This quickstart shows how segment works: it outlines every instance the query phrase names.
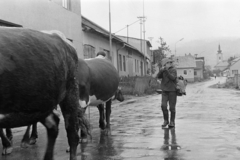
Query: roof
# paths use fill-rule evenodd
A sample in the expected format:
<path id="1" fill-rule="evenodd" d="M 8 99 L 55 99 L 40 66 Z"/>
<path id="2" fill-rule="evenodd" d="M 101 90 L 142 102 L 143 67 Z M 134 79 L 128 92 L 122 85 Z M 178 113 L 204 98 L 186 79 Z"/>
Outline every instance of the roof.
<path id="1" fill-rule="evenodd" d="M 234 59 L 230 62 L 231 64 L 230 63 L 231 67 L 233 65 L 240 60 L 240 57 L 238 57 Z"/>
<path id="2" fill-rule="evenodd" d="M 187 56 L 181 56 L 173 57 L 173 61 L 174 60 L 176 64 L 176 68 L 196 68 L 196 66 L 195 57 L 190 55 L 185 55 Z"/>
<path id="3" fill-rule="evenodd" d="M 109 31 L 108 31 L 105 29 L 101 27 L 95 23 L 86 18 L 87 17 L 82 16 L 82 20 L 83 30 L 88 30 L 86 31 L 94 32 L 103 36 L 107 38 L 109 38 Z M 115 41 L 119 43 L 119 42 L 136 51 L 142 56 L 143 56 L 145 55 L 136 48 L 128 43 L 127 43 L 121 39 L 116 36 L 115 36 L 112 34 L 111 33 L 113 41 Z"/>
<path id="4" fill-rule="evenodd" d="M 129 37 L 119 36 L 116 36 L 126 42 L 127 44 L 128 43 L 133 46 L 139 50 L 141 50 L 141 48 L 140 43 L 141 45 L 140 40 L 142 39 L 133 38 Z M 146 54 L 144 55 L 149 59 L 150 59 L 150 55 Z M 145 40 L 147 42 L 147 46 L 148 44 L 151 48 L 151 46 L 150 42 Z M 135 40 L 136 43 L 135 43 L 131 40 Z M 128 38 L 129 38 L 129 42 L 127 42 L 128 40 Z M 143 39 L 142 41 L 144 41 Z"/>
<path id="5" fill-rule="evenodd" d="M 126 40 L 128 37 L 130 39 L 141 40 L 142 39 L 132 37 L 129 37 L 117 35 L 119 38 Z M 146 41 L 148 46 L 152 47 L 151 43 L 147 40 L 143 40 L 143 38 L 142 41 Z"/>
<path id="6" fill-rule="evenodd" d="M 229 65 L 228 61 L 224 60 L 226 61 L 222 61 L 218 63 L 215 67 L 227 67 Z"/>

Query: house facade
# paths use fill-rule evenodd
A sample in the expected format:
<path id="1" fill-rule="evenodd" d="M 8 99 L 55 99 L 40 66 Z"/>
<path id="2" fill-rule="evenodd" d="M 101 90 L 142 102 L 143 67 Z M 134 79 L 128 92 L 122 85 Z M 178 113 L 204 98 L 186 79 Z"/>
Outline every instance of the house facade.
<path id="1" fill-rule="evenodd" d="M 177 70 L 177 75 L 179 76 L 183 76 L 185 80 L 186 78 L 188 81 L 189 82 L 194 82 L 195 78 L 194 80 L 194 71 L 196 67 L 196 64 L 195 57 L 191 55 L 184 55 L 186 56 L 181 56 L 173 57 L 174 62 Z"/>
<path id="2" fill-rule="evenodd" d="M 229 68 L 228 76 L 230 77 L 234 77 L 235 74 L 240 74 L 240 58 L 235 58 L 237 59 L 233 60 Z"/>
<path id="3" fill-rule="evenodd" d="M 196 64 L 196 68 L 194 70 L 194 77 L 195 81 L 199 81 L 203 79 L 204 77 L 205 62 L 204 57 L 195 57 Z"/>
<path id="4" fill-rule="evenodd" d="M 117 35 L 117 37 L 121 39 L 127 43 L 128 43 L 136 48 L 145 56 L 146 60 L 146 73 L 151 67 L 152 57 L 152 52 L 150 48 L 152 47 L 151 43 L 147 40 L 140 39 L 136 38 L 123 36 Z"/>
<path id="5" fill-rule="evenodd" d="M 118 71 L 120 76 L 141 76 L 145 75 L 144 72 L 143 64 L 144 60 L 144 56 L 138 49 L 119 38 L 113 35 L 112 36 L 112 53 L 110 53 L 109 44 L 109 32 L 100 26 L 86 18 L 87 17 L 82 16 L 82 28 L 83 50 L 83 54 L 85 59 L 90 58 L 92 58 L 96 56 L 97 52 L 102 51 L 106 53 L 108 60 L 110 60 L 116 68 Z"/>
<path id="6" fill-rule="evenodd" d="M 27 28 L 41 31 L 42 30 L 58 30 L 65 34 L 68 39 L 72 41 L 77 50 L 79 57 L 82 57 L 82 48 L 81 25 L 81 8 L 79 0 L 23 0 L 25 1 L 19 0 L 8 0 L 4 1 L 0 1 L 0 16 L 1 14 L 0 23 L 1 26 L 13 26 Z"/>

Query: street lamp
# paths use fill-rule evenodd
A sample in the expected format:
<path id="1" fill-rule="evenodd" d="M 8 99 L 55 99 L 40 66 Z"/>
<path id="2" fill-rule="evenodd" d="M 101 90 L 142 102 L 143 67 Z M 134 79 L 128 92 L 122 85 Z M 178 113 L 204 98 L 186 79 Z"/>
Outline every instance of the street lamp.
<path id="1" fill-rule="evenodd" d="M 184 39 L 183 37 L 182 39 L 178 40 L 175 44 L 175 57 L 176 55 L 176 44 Z"/>

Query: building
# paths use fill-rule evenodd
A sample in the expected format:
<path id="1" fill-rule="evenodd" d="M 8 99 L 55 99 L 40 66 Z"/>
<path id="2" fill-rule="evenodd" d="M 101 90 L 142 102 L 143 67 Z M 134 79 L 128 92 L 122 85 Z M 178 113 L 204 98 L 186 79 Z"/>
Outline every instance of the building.
<path id="1" fill-rule="evenodd" d="M 176 66 L 177 71 L 177 75 L 180 76 L 181 76 L 185 77 L 183 78 L 188 80 L 188 82 L 194 82 L 195 78 L 194 80 L 195 75 L 194 77 L 194 71 L 196 67 L 196 64 L 195 57 L 189 54 L 189 55 L 173 57 L 174 62 Z"/>
<path id="2" fill-rule="evenodd" d="M 219 43 L 217 54 L 217 64 L 223 61 L 223 55 L 222 51 L 220 47 L 220 45 Z"/>
<path id="3" fill-rule="evenodd" d="M 234 77 L 235 74 L 240 74 L 240 57 L 233 59 L 230 64 L 229 69 L 228 75 L 226 76 L 233 77 Z"/>
<path id="4" fill-rule="evenodd" d="M 203 79 L 204 79 L 205 62 L 205 61 L 204 57 L 195 57 L 196 64 L 196 68 L 194 70 L 194 77 L 195 81 L 199 81 Z"/>
<path id="5" fill-rule="evenodd" d="M 86 18 L 87 17 L 82 16 L 82 31 L 84 54 L 84 58 L 91 58 L 95 57 L 97 52 L 102 51 L 103 51 L 107 54 L 107 58 L 111 61 L 118 71 L 120 76 L 141 76 L 145 75 L 143 67 L 144 57 L 144 55 L 138 49 L 124 41 L 116 36 L 112 35 L 112 53 L 110 53 L 109 46 L 109 31 L 106 30 L 100 26 Z"/>
<path id="6" fill-rule="evenodd" d="M 217 54 L 217 63 L 214 67 L 215 70 L 220 70 L 221 72 L 227 69 L 227 68 L 229 64 L 227 60 L 223 60 L 223 54 L 220 47 L 220 45 L 219 43 Z"/>
<path id="7" fill-rule="evenodd" d="M 146 71 L 151 68 L 152 55 L 152 52 L 150 48 L 152 47 L 151 43 L 147 40 L 140 39 L 136 38 L 123 36 L 117 35 L 117 37 L 118 37 L 124 41 L 128 43 L 136 48 L 145 56 L 146 60 Z"/>
<path id="8" fill-rule="evenodd" d="M 68 39 L 72 41 L 77 50 L 79 57 L 83 57 L 82 52 L 82 48 L 81 13 L 81 8 L 79 0 L 6 0 L 2 0 L 0 3 L 0 16 L 1 14 L 0 23 L 1 26 L 16 27 L 20 27 L 32 29 L 41 31 L 42 30 L 58 30 L 65 34 Z"/>

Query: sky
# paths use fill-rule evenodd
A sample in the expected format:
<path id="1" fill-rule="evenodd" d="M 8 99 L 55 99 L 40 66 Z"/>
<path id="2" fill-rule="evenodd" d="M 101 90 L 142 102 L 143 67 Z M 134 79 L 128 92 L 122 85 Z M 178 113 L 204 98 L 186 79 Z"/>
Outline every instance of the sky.
<path id="1" fill-rule="evenodd" d="M 186 42 L 201 39 L 220 37 L 240 37 L 240 0 L 85 0 L 81 0 L 81 9 L 82 15 L 109 31 L 109 1 L 110 1 L 111 25 L 111 32 L 118 35 L 127 36 L 127 25 L 129 25 L 128 30 L 128 36 L 131 37 L 140 38 L 140 25 L 138 17 L 142 16 L 146 16 L 145 27 L 145 39 L 151 42 L 153 49 L 157 48 L 159 45 L 159 39 L 161 36 L 169 46 L 171 50 L 174 50 L 174 46 Z M 154 37 L 151 41 L 148 37 Z M 142 38 L 144 38 L 144 34 L 142 32 Z M 183 38 L 180 42 L 179 40 Z"/>

